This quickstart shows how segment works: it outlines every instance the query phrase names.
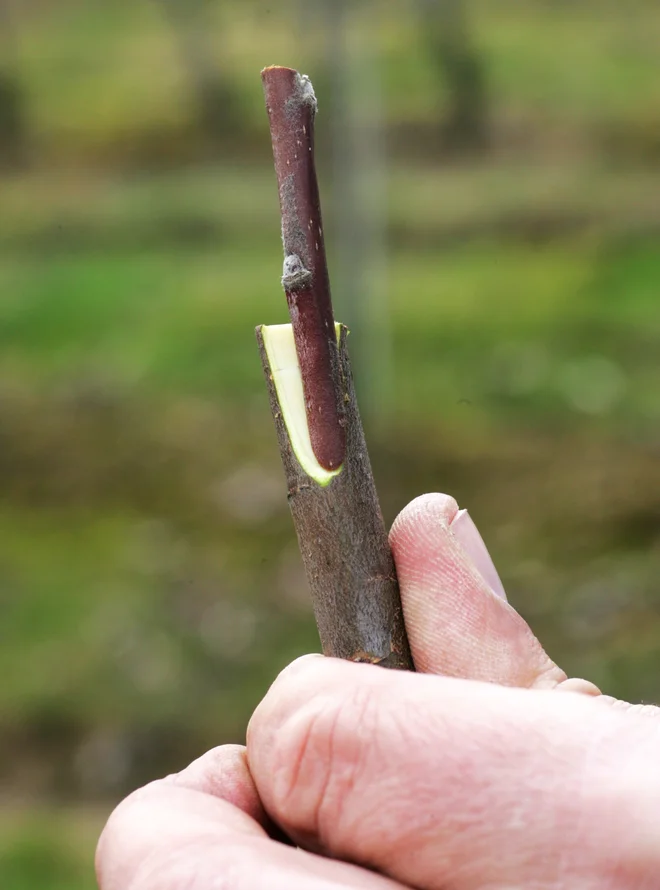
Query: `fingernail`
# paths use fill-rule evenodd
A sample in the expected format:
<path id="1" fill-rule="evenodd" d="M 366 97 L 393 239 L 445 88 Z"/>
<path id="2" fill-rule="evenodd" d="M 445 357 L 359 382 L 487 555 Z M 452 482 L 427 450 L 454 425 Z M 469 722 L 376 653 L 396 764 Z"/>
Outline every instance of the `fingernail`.
<path id="1" fill-rule="evenodd" d="M 475 524 L 465 508 L 457 513 L 450 525 L 451 530 L 485 581 L 494 593 L 506 601 L 507 597 L 503 586 L 496 569 L 484 542 Z"/>

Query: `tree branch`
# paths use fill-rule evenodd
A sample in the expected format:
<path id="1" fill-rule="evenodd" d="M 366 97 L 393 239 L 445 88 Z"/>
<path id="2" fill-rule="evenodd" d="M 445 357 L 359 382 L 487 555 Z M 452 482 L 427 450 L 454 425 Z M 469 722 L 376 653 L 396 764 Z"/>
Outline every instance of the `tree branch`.
<path id="1" fill-rule="evenodd" d="M 271 67 L 261 72 L 270 125 L 282 220 L 282 236 L 285 255 L 282 282 L 286 295 L 302 374 L 306 408 L 312 448 L 320 464 L 328 470 L 338 469 L 345 458 L 345 436 L 338 417 L 336 384 L 337 348 L 322 225 L 319 194 L 314 161 L 313 133 L 316 100 L 310 80 L 291 68 Z"/>
<path id="2" fill-rule="evenodd" d="M 257 327 L 257 338 L 288 486 L 288 498 L 310 589 L 323 650 L 326 655 L 402 669 L 414 670 L 403 619 L 396 572 L 376 491 L 359 414 L 346 344 L 347 329 L 340 325 L 339 354 L 339 378 L 344 410 L 342 419 L 346 433 L 346 455 L 341 471 L 318 479 L 299 457 L 301 447 L 295 443 L 300 434 L 295 415 L 294 395 L 286 389 L 290 370 L 276 341 L 281 337 L 292 338 L 290 325 Z"/>
<path id="3" fill-rule="evenodd" d="M 378 500 L 357 405 L 346 342 L 347 328 L 334 325 L 313 154 L 313 121 L 317 103 L 309 80 L 289 68 L 270 68 L 262 72 L 279 188 L 285 258 L 283 279 L 292 325 L 258 326 L 257 337 L 288 486 L 289 502 L 311 593 L 323 650 L 328 655 L 414 671 L 403 619 L 395 568 Z"/>

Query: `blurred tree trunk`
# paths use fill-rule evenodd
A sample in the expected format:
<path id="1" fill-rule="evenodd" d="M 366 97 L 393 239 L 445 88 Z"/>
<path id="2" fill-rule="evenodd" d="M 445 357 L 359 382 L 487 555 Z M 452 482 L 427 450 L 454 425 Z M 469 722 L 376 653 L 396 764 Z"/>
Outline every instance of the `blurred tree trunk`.
<path id="1" fill-rule="evenodd" d="M 26 97 L 19 75 L 16 57 L 15 34 L 13 30 L 9 0 L 0 0 L 0 166 L 9 167 L 17 166 L 25 161 L 27 148 L 27 128 Z"/>
<path id="2" fill-rule="evenodd" d="M 231 135 L 242 122 L 241 106 L 230 78 L 222 71 L 215 58 L 207 24 L 205 20 L 205 13 L 210 5 L 206 0 L 154 0 L 162 8 L 171 26 L 183 66 L 189 78 L 195 102 L 200 130 L 212 143 L 221 142 Z"/>
<path id="3" fill-rule="evenodd" d="M 466 0 L 419 0 L 422 19 L 422 38 L 444 84 L 449 97 L 448 110 L 442 125 L 443 142 L 449 151 L 478 153 L 486 150 L 489 140 L 488 102 L 484 65 L 471 40 L 466 5 Z"/>

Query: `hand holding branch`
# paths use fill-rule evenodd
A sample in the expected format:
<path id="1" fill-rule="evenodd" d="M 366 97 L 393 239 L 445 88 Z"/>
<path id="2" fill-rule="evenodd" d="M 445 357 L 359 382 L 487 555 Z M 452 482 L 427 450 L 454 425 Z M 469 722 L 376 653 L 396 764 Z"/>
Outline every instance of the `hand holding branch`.
<path id="1" fill-rule="evenodd" d="M 418 673 L 398 672 L 316 656 L 296 660 L 274 683 L 251 721 L 246 749 L 230 746 L 212 750 L 181 773 L 148 786 L 125 801 L 114 814 L 99 845 L 98 868 L 101 890 L 207 889 L 217 881 L 229 890 L 403 890 L 473 890 L 478 887 L 553 888 L 593 887 L 632 890 L 656 886 L 660 859 L 658 803 L 660 797 L 659 708 L 627 705 L 608 698 L 585 681 L 568 679 L 545 653 L 532 631 L 491 582 L 494 570 L 472 523 L 462 518 L 452 498 L 432 494 L 412 502 L 396 520 L 390 538 L 396 560 L 407 627 Z"/>

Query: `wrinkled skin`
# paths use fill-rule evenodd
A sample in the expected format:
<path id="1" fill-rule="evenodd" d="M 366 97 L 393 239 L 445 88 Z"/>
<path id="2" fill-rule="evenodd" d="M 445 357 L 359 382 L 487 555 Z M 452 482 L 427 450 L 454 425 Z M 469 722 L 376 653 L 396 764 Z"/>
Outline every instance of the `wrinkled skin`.
<path id="1" fill-rule="evenodd" d="M 159 780 L 132 794 L 113 813 L 98 844 L 97 869 L 101 890 L 383 890 L 412 887 L 428 890 L 512 890 L 644 888 L 660 887 L 660 710 L 608 699 L 586 680 L 567 680 L 505 597 L 478 533 L 450 497 L 428 494 L 409 505 L 396 520 L 390 536 L 400 581 L 406 622 L 418 674 L 408 674 L 314 656 L 300 658 L 280 674 L 251 718 L 246 747 L 228 746 L 213 749 L 178 774 Z M 283 831 L 298 847 L 282 842 Z"/>

